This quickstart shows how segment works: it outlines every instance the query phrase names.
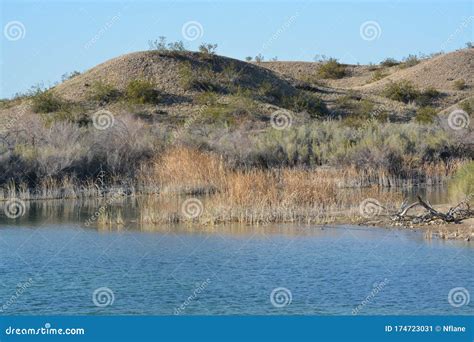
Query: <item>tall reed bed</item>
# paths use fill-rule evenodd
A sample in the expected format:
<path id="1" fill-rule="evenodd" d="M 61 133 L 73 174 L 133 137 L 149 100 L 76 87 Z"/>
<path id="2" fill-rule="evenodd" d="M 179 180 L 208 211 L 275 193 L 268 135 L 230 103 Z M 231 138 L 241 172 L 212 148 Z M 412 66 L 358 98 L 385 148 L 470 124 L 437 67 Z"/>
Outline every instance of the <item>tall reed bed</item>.
<path id="1" fill-rule="evenodd" d="M 296 168 L 254 169 L 234 169 L 227 166 L 219 156 L 187 148 L 177 148 L 169 151 L 153 164 L 153 169 L 146 173 L 147 179 L 154 179 L 160 188 L 173 193 L 188 194 L 187 198 L 198 195 L 205 195 L 196 200 L 198 215 L 186 215 L 180 204 L 186 197 L 176 201 L 175 205 L 164 209 L 159 196 L 148 196 L 142 199 L 140 222 L 144 224 L 185 222 L 197 222 L 203 224 L 229 223 L 233 222 L 253 224 L 276 222 L 331 222 L 342 216 L 348 217 L 358 210 L 359 204 L 368 197 L 380 198 L 380 202 L 392 203 L 399 199 L 398 195 L 387 193 L 383 195 L 375 186 L 358 192 L 348 192 L 341 186 L 351 175 L 347 171 L 339 172 L 333 169 L 324 168 L 310 169 Z M 355 170 L 349 171 L 356 174 Z"/>

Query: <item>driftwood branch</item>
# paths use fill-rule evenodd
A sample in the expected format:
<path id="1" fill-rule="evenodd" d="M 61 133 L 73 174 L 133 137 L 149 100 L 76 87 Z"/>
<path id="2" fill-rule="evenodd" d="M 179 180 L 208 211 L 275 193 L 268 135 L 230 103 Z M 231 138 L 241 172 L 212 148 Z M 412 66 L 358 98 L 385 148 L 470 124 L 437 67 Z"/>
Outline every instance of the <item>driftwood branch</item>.
<path id="1" fill-rule="evenodd" d="M 422 199 L 421 196 L 417 196 L 418 201 L 410 204 L 405 201 L 397 212 L 391 214 L 392 221 L 405 222 L 410 222 L 414 224 L 424 223 L 428 223 L 436 220 L 440 220 L 447 223 L 459 223 L 466 219 L 474 217 L 474 210 L 471 209 L 468 201 L 464 201 L 451 208 L 445 213 L 435 209 L 428 201 Z M 425 211 L 421 213 L 410 215 L 407 213 L 415 207 L 421 207 L 425 209 Z"/>

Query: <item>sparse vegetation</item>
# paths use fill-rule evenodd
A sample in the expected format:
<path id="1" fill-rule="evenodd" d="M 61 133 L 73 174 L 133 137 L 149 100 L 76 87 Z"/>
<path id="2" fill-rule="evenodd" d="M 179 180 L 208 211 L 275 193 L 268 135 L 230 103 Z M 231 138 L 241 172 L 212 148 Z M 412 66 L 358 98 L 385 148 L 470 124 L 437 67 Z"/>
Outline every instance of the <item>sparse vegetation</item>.
<path id="1" fill-rule="evenodd" d="M 435 108 L 427 106 L 426 107 L 422 107 L 417 110 L 415 118 L 416 122 L 423 124 L 429 124 L 433 122 L 435 117 L 437 116 L 437 112 Z"/>
<path id="2" fill-rule="evenodd" d="M 412 67 L 418 64 L 420 61 L 416 55 L 413 55 L 411 54 L 409 55 L 403 59 L 403 62 L 399 64 L 399 67 L 403 69 L 404 68 Z"/>
<path id="3" fill-rule="evenodd" d="M 159 92 L 157 91 L 152 83 L 146 80 L 134 80 L 129 82 L 126 89 L 125 94 L 127 100 L 132 103 L 143 104 L 149 103 L 154 104 L 158 103 L 160 99 Z"/>
<path id="4" fill-rule="evenodd" d="M 159 39 L 155 40 L 149 40 L 149 46 L 150 50 L 159 51 L 157 52 L 164 53 L 175 54 L 184 52 L 187 50 L 186 49 L 183 42 L 179 41 L 167 43 L 167 41 L 166 37 L 160 35 Z"/>
<path id="5" fill-rule="evenodd" d="M 472 99 L 465 100 L 460 103 L 460 108 L 470 115 L 472 116 L 474 113 L 474 98 L 470 98 Z"/>
<path id="6" fill-rule="evenodd" d="M 395 66 L 400 64 L 400 62 L 393 58 L 387 58 L 381 62 L 380 63 L 381 66 L 386 67 L 390 67 Z"/>
<path id="7" fill-rule="evenodd" d="M 392 82 L 386 86 L 383 92 L 384 96 L 393 100 L 408 103 L 412 102 L 417 104 L 420 106 L 428 106 L 434 100 L 440 96 L 440 92 L 431 86 L 423 91 L 418 90 L 413 83 L 408 81 L 403 80 L 398 82 Z"/>
<path id="8" fill-rule="evenodd" d="M 264 61 L 264 56 L 262 54 L 258 54 L 254 59 L 256 63 L 260 63 Z"/>
<path id="9" fill-rule="evenodd" d="M 318 76 L 324 79 L 339 79 L 344 77 L 346 73 L 346 67 L 338 62 L 336 58 L 330 58 L 324 62 L 323 63 L 319 68 L 318 71 Z"/>
<path id="10" fill-rule="evenodd" d="M 79 71 L 74 71 L 72 72 L 63 74 L 61 78 L 63 82 L 67 80 L 71 79 L 81 74 Z"/>
<path id="11" fill-rule="evenodd" d="M 207 56 L 212 56 L 216 54 L 217 46 L 219 45 L 215 44 L 212 44 L 204 43 L 199 46 L 199 52 Z"/>
<path id="12" fill-rule="evenodd" d="M 384 90 L 383 94 L 388 98 L 393 100 L 402 102 L 407 103 L 415 101 L 419 97 L 420 93 L 413 84 L 412 82 L 406 81 L 402 81 L 398 82 L 390 82 Z"/>
<path id="13" fill-rule="evenodd" d="M 454 88 L 457 90 L 464 90 L 466 87 L 466 83 L 464 79 L 458 79 L 453 82 Z"/>
<path id="14" fill-rule="evenodd" d="M 49 113 L 58 111 L 65 106 L 65 102 L 58 97 L 50 90 L 44 90 L 38 87 L 33 93 L 31 97 L 32 99 L 32 110 L 37 113 Z"/>
<path id="15" fill-rule="evenodd" d="M 119 91 L 111 85 L 101 81 L 97 81 L 93 83 L 89 92 L 89 96 L 90 100 L 100 102 L 98 103 L 104 104 L 109 103 L 118 99 L 121 95 Z"/>
<path id="16" fill-rule="evenodd" d="M 376 70 L 373 74 L 371 80 L 371 82 L 374 82 L 382 79 L 386 77 L 388 75 L 381 70 Z"/>

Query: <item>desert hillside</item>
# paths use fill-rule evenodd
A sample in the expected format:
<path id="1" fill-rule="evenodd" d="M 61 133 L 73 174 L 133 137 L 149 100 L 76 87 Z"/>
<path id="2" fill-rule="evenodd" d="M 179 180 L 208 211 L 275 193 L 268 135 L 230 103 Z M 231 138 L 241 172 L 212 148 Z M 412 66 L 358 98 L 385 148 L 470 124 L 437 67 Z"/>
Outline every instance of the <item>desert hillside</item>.
<path id="1" fill-rule="evenodd" d="M 403 64 L 387 66 L 379 65 L 362 66 L 335 64 L 343 73 L 334 77 L 320 75 L 325 62 L 245 62 L 217 55 L 183 51 L 150 51 L 130 53 L 110 60 L 68 79 L 47 91 L 47 95 L 66 105 L 56 106 L 67 112 L 66 116 L 75 120 L 84 120 L 99 109 L 106 109 L 118 114 L 138 112 L 152 120 L 175 124 L 192 115 L 204 116 L 211 120 L 220 120 L 226 122 L 253 122 L 256 127 L 269 120 L 271 114 L 280 108 L 289 111 L 295 119 L 322 118 L 341 118 L 377 114 L 382 119 L 409 121 L 415 117 L 417 108 L 430 106 L 440 113 L 472 97 L 474 84 L 472 73 L 474 49 L 465 49 L 417 61 L 417 65 L 407 66 Z M 17 111 L 38 112 L 31 100 L 33 96 L 21 96 L 11 101 L 4 101 L 1 111 Z M 394 82 L 409 82 L 416 94 L 406 100 L 397 98 L 398 94 L 386 96 L 386 89 Z M 59 112 L 58 108 L 39 109 L 47 116 Z M 131 98 L 141 92 L 148 92 L 147 96 L 137 99 Z M 456 83 L 463 81 L 462 87 Z"/>

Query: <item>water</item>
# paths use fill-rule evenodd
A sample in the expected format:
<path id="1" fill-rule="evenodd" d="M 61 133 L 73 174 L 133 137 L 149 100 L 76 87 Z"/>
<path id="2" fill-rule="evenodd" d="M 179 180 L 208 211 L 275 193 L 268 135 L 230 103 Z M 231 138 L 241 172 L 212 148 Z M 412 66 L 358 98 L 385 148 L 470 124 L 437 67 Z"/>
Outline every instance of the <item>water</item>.
<path id="1" fill-rule="evenodd" d="M 208 315 L 235 314 L 308 314 L 317 315 L 442 314 L 453 315 L 474 313 L 473 302 L 456 308 L 448 302 L 448 293 L 454 288 L 463 288 L 474 294 L 474 276 L 472 272 L 474 243 L 459 241 L 426 240 L 421 232 L 405 230 L 347 226 L 331 227 L 284 225 L 253 227 L 238 226 L 210 227 L 175 226 L 139 227 L 136 222 L 138 207 L 136 201 L 130 200 L 119 204 L 127 225 L 108 229 L 86 228 L 83 223 L 98 208 L 99 202 L 61 201 L 42 201 L 28 203 L 25 215 L 15 220 L 0 216 L 0 310 L 0 314 L 141 315 L 203 314 Z"/>

